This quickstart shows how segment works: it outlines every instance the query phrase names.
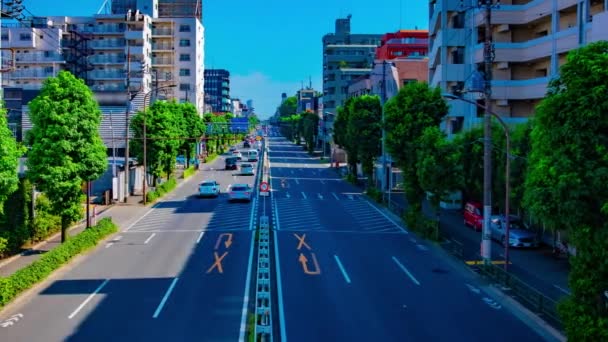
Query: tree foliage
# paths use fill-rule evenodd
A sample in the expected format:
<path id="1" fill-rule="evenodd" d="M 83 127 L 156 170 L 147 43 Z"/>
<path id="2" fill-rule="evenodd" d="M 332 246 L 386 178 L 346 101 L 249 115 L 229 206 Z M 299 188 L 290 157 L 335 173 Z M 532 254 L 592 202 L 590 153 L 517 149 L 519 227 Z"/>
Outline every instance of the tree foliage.
<path id="1" fill-rule="evenodd" d="M 305 112 L 300 114 L 301 119 L 300 130 L 300 134 L 303 138 L 305 142 L 307 151 L 310 153 L 313 153 L 315 145 L 316 138 L 318 130 L 319 118 L 317 114 L 309 112 Z"/>
<path id="2" fill-rule="evenodd" d="M 422 209 L 422 201 L 425 196 L 425 191 L 418 177 L 418 158 L 421 147 L 420 142 L 426 128 L 431 127 L 437 127 L 448 112 L 448 105 L 442 96 L 439 88 L 430 88 L 426 82 L 412 82 L 402 87 L 397 95 L 389 100 L 385 105 L 386 147 L 397 164 L 403 172 L 404 186 L 409 207 L 411 220 L 407 223 L 411 226 L 416 226 Z"/>
<path id="3" fill-rule="evenodd" d="M 347 152 L 347 161 L 349 168 L 351 174 L 356 175 L 356 167 L 359 160 L 358 145 L 356 140 L 349 130 L 349 126 L 353 116 L 351 105 L 355 98 L 348 98 L 343 106 L 337 108 L 337 115 L 333 125 L 334 130 L 333 135 L 334 142 Z"/>
<path id="4" fill-rule="evenodd" d="M 53 213 L 61 217 L 62 233 L 62 242 L 66 239 L 66 230 L 71 223 L 82 217 L 82 182 L 96 180 L 107 168 L 107 153 L 99 133 L 101 114 L 99 107 L 91 91 L 84 82 L 65 70 L 56 77 L 49 78 L 45 81 L 40 93 L 30 104 L 30 118 L 34 127 L 27 133 L 27 141 L 31 148 L 28 154 L 28 176 L 36 186 L 46 194 L 50 201 Z"/>
<path id="5" fill-rule="evenodd" d="M 365 95 L 364 96 L 356 97 L 349 103 L 349 118 L 346 131 L 347 136 L 352 145 L 356 146 L 356 159 L 361 162 L 363 172 L 370 180 L 373 175 L 374 162 L 381 153 L 381 143 L 382 129 L 381 125 L 382 117 L 382 109 L 379 97 L 375 96 Z"/>
<path id="6" fill-rule="evenodd" d="M 186 167 L 190 167 L 189 163 L 194 150 L 197 143 L 204 133 L 206 128 L 202 119 L 199 115 L 195 106 L 188 102 L 178 104 L 179 112 L 181 115 L 181 120 L 182 124 L 181 126 L 183 137 L 188 139 L 181 140 L 180 150 L 184 152 L 186 163 Z"/>
<path id="7" fill-rule="evenodd" d="M 3 107 L 3 105 L 0 101 L 0 214 L 3 214 L 3 205 L 9 196 L 16 191 L 19 185 L 19 180 L 17 170 L 20 157 L 24 151 L 17 143 L 12 133 L 8 127 L 6 115 L 6 111 Z"/>
<path id="8" fill-rule="evenodd" d="M 292 97 L 288 97 L 283 103 L 282 102 L 278 109 L 279 115 L 281 117 L 288 117 L 296 114 L 297 112 L 297 97 L 295 96 L 290 96 Z"/>
<path id="9" fill-rule="evenodd" d="M 571 244 L 576 248 L 576 255 L 570 259 L 571 267 L 569 282 L 572 295 L 561 304 L 559 309 L 569 341 L 608 341 L 608 307 L 604 292 L 608 290 L 608 186 L 608 107 L 608 42 L 601 41 L 570 52 L 566 64 L 562 66 L 559 77 L 550 82 L 546 98 L 538 105 L 531 137 L 532 147 L 528 162 L 529 167 L 524 200 L 533 213 L 550 227 L 567 229 Z"/>

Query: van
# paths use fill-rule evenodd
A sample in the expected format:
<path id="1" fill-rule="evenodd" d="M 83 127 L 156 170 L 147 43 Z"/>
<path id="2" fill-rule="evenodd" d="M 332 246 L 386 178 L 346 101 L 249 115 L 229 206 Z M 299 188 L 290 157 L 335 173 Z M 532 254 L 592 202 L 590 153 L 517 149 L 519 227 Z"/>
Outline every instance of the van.
<path id="1" fill-rule="evenodd" d="M 256 150 L 249 150 L 246 152 L 247 160 L 247 161 L 252 162 L 257 162 L 258 160 L 258 151 Z"/>
<path id="2" fill-rule="evenodd" d="M 483 222 L 483 214 L 482 205 L 477 202 L 468 202 L 465 204 L 464 215 L 464 222 L 465 226 L 469 226 L 473 228 L 477 231 L 481 231 Z"/>

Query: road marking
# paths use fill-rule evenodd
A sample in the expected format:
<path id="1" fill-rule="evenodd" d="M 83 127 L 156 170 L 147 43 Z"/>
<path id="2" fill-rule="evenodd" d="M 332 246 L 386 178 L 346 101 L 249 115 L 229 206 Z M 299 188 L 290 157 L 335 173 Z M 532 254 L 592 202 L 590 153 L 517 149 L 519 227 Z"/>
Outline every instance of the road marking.
<path id="1" fill-rule="evenodd" d="M 401 268 L 416 285 L 420 285 L 419 281 L 413 276 L 403 264 L 401 264 L 397 258 L 393 256 L 392 258 L 395 263 Z"/>
<path id="2" fill-rule="evenodd" d="M 226 241 L 224 242 L 225 248 L 230 248 L 231 245 L 233 241 L 232 242 L 233 234 L 231 233 L 223 233 L 221 234 L 220 234 L 216 242 L 214 249 L 217 250 L 224 236 L 226 236 L 228 237 Z"/>
<path id="3" fill-rule="evenodd" d="M 257 198 L 254 197 L 254 198 L 252 202 L 251 208 L 252 208 L 250 216 L 250 230 L 253 230 L 254 224 L 254 215 L 255 211 L 254 209 L 257 202 Z"/>
<path id="4" fill-rule="evenodd" d="M 114 243 L 112 242 L 110 242 L 106 244 L 105 248 L 111 248 L 109 247 L 113 246 Z"/>
<path id="5" fill-rule="evenodd" d="M 201 231 L 196 241 L 196 244 L 199 244 L 203 237 L 205 233 L 205 231 Z"/>
<path id="6" fill-rule="evenodd" d="M 339 198 L 333 191 L 332 194 L 336 200 L 339 200 Z"/>
<path id="7" fill-rule="evenodd" d="M 288 168 L 291 168 L 291 164 L 289 162 L 287 165 Z M 292 172 L 293 174 L 293 169 Z"/>
<path id="8" fill-rule="evenodd" d="M 150 210 L 140 217 L 135 221 L 128 227 L 124 230 L 125 232 L 128 231 L 139 222 L 154 210 L 158 204 L 158 203 L 154 205 Z"/>
<path id="9" fill-rule="evenodd" d="M 415 244 L 417 243 L 416 238 L 415 240 L 412 236 L 411 238 L 410 236 L 409 241 Z"/>
<path id="10" fill-rule="evenodd" d="M 484 302 L 494 309 L 497 310 L 501 309 L 502 307 L 501 305 L 492 299 L 487 297 L 484 297 L 483 300 Z"/>
<path id="11" fill-rule="evenodd" d="M 368 201 L 365 201 L 366 203 L 377 211 L 389 221 L 403 232 L 403 233 L 408 234 L 409 232 L 398 224 L 382 211 Z"/>
<path id="12" fill-rule="evenodd" d="M 178 280 L 178 277 L 177 277 L 173 279 L 173 280 L 165 294 L 158 306 L 153 315 L 153 318 L 157 318 L 162 310 L 164 306 L 175 286 Z"/>
<path id="13" fill-rule="evenodd" d="M 156 233 L 152 233 L 145 241 L 144 244 L 148 244 L 151 239 L 156 235 Z"/>
<path id="14" fill-rule="evenodd" d="M 217 268 L 218 272 L 218 273 L 223 274 L 222 260 L 227 256 L 228 252 L 229 251 L 225 251 L 220 258 L 217 252 L 214 252 L 214 262 L 211 266 L 207 271 L 206 273 L 208 274 L 212 272 L 214 270 L 213 269 Z"/>
<path id="15" fill-rule="evenodd" d="M 248 264 L 247 272 L 245 280 L 245 287 L 243 299 L 243 304 L 242 309 L 240 331 L 239 338 L 239 342 L 245 342 L 245 334 L 247 331 L 247 322 L 246 322 L 249 304 L 249 299 L 250 287 L 251 281 L 250 281 L 252 270 L 253 258 L 254 256 L 255 234 L 251 234 L 250 250 Z M 251 223 L 250 230 L 253 230 L 253 222 L 249 222 Z"/>
<path id="16" fill-rule="evenodd" d="M 313 271 L 309 270 L 308 265 L 308 258 L 301 253 L 298 259 L 298 260 L 301 264 L 303 269 L 303 272 L 308 275 L 317 275 L 321 274 L 321 271 L 318 262 L 314 253 L 311 253 L 312 260 L 315 267 L 315 271 Z"/>
<path id="17" fill-rule="evenodd" d="M 570 294 L 572 293 L 567 290 L 559 286 L 554 284 L 553 286 L 564 293 L 568 295 L 572 295 Z"/>
<path id="18" fill-rule="evenodd" d="M 322 180 L 320 180 L 321 184 L 325 184 L 324 180 L 320 179 Z"/>
<path id="19" fill-rule="evenodd" d="M 291 174 L 294 174 L 294 170 L 290 170 Z"/>
<path id="20" fill-rule="evenodd" d="M 318 198 L 322 200 L 323 199 L 325 198 L 319 193 L 317 194 L 318 196 Z"/>
<path id="21" fill-rule="evenodd" d="M 106 244 L 105 248 L 108 248 L 115 244 L 115 243 L 120 241 L 121 240 L 123 236 L 121 235 L 118 236 L 114 238 L 114 239 L 110 241 Z"/>
<path id="22" fill-rule="evenodd" d="M 277 222 L 277 228 L 274 232 L 274 246 L 276 266 L 277 284 L 279 315 L 280 329 L 281 341 L 287 341 L 286 332 L 286 324 L 284 312 L 283 294 L 282 289 L 281 271 L 279 254 L 278 239 L 278 235 L 277 231 L 279 230 L 278 221 Z"/>
<path id="23" fill-rule="evenodd" d="M 471 292 L 473 292 L 477 294 L 480 294 L 481 292 L 481 290 L 469 284 L 465 284 Z"/>
<path id="24" fill-rule="evenodd" d="M 68 319 L 71 319 L 77 315 L 79 311 L 83 309 L 89 301 L 91 301 L 96 294 L 100 292 L 103 288 L 109 281 L 109 279 L 105 279 L 102 283 L 102 284 L 97 287 L 94 292 L 87 297 L 68 317 Z"/>
<path id="25" fill-rule="evenodd" d="M 306 234 L 304 234 L 300 237 L 295 233 L 292 235 L 298 239 L 298 243 L 297 250 L 301 250 L 300 249 L 305 246 L 308 250 L 312 250 L 312 248 L 305 242 L 306 236 Z"/>
<path id="26" fill-rule="evenodd" d="M 298 179 L 296 178 L 295 180 L 296 184 L 300 185 L 298 184 L 300 184 Z"/>
<path id="27" fill-rule="evenodd" d="M 303 192 L 301 192 L 302 195 L 304 199 L 307 199 L 307 197 L 305 193 Z"/>
<path id="28" fill-rule="evenodd" d="M 420 244 L 416 244 L 417 248 L 422 251 L 426 251 L 429 249 L 425 246 Z"/>
<path id="29" fill-rule="evenodd" d="M 286 193 L 286 197 L 289 198 L 291 197 L 289 193 L 287 191 Z"/>
<path id="30" fill-rule="evenodd" d="M 351 281 L 345 269 L 338 256 L 336 255 L 334 255 L 334 257 L 347 283 L 351 284 Z"/>

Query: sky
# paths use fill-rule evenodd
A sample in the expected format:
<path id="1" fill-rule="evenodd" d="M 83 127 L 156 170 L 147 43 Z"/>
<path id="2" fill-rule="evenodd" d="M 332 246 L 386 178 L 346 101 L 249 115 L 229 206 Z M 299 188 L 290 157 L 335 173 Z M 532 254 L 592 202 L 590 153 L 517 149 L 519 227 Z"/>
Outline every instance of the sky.
<path id="1" fill-rule="evenodd" d="M 322 92 L 322 36 L 334 32 L 335 19 L 351 15 L 351 33 L 376 33 L 381 34 L 402 29 L 428 29 L 428 0 L 308 0 L 304 1 L 282 0 L 203 0 L 203 24 L 205 28 L 205 68 L 218 68 L 230 70 L 231 76 L 231 97 L 243 100 L 253 99 L 256 113 L 263 119 L 273 114 L 280 102 L 281 92 L 293 96 L 302 85 L 308 86 L 310 79 L 314 88 Z M 52 15 L 85 16 L 95 14 L 102 6 L 104 0 L 24 0 L 23 4 L 34 16 Z"/>

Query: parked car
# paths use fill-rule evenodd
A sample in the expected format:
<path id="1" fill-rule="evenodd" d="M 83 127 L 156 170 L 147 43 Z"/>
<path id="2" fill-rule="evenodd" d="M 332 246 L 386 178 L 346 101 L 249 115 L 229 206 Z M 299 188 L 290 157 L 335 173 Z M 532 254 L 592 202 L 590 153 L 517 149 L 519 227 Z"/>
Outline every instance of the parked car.
<path id="1" fill-rule="evenodd" d="M 252 196 L 253 190 L 251 186 L 247 184 L 231 184 L 228 190 L 228 202 L 243 201 L 249 202 L 252 200 Z"/>
<path id="2" fill-rule="evenodd" d="M 238 161 L 242 160 L 242 155 L 240 151 L 236 150 L 232 152 L 232 157 L 236 157 Z"/>
<path id="3" fill-rule="evenodd" d="M 514 247 L 526 247 L 533 248 L 538 247 L 539 243 L 538 234 L 530 230 L 519 217 L 511 215 L 509 217 L 509 246 Z M 500 242 L 504 245 L 506 245 L 506 215 L 492 215 L 490 221 L 491 235 L 492 239 Z"/>
<path id="4" fill-rule="evenodd" d="M 228 170 L 237 170 L 237 164 L 238 158 L 236 157 L 227 157 L 225 160 L 225 169 Z"/>
<path id="5" fill-rule="evenodd" d="M 465 226 L 469 226 L 477 230 L 481 231 L 483 223 L 483 208 L 481 203 L 475 202 L 468 202 L 465 204 L 464 215 L 464 222 Z"/>
<path id="6" fill-rule="evenodd" d="M 220 184 L 218 183 L 214 180 L 205 180 L 199 184 L 199 197 L 218 197 L 220 193 Z"/>
<path id="7" fill-rule="evenodd" d="M 241 175 L 254 175 L 254 167 L 252 164 L 246 163 L 244 163 L 240 165 L 241 167 Z"/>

